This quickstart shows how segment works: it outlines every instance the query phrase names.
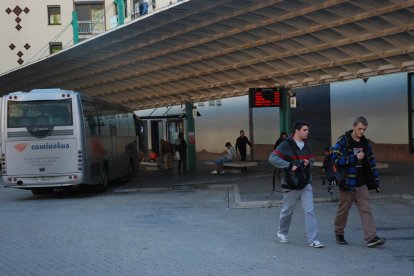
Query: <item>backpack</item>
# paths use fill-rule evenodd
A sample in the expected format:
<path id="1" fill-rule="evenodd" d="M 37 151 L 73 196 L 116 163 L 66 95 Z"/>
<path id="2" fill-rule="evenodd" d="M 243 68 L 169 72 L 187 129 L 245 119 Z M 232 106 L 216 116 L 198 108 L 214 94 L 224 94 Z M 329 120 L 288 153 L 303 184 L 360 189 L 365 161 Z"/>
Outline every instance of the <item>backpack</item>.
<path id="1" fill-rule="evenodd" d="M 354 191 L 355 187 L 350 186 L 346 184 L 347 172 L 348 166 L 341 166 L 333 165 L 334 180 L 335 180 L 337 185 L 342 189 L 350 191 Z M 368 159 L 367 166 L 368 174 L 365 179 L 366 185 L 368 189 L 369 190 L 373 190 L 377 188 L 376 185 L 369 160 Z M 369 141 L 364 137 L 363 139 L 362 137 L 363 149 L 366 154 L 367 154 Z M 344 135 L 345 141 L 345 146 L 347 157 L 348 159 L 348 152 L 350 148 L 349 145 L 349 141 L 347 135 Z"/>

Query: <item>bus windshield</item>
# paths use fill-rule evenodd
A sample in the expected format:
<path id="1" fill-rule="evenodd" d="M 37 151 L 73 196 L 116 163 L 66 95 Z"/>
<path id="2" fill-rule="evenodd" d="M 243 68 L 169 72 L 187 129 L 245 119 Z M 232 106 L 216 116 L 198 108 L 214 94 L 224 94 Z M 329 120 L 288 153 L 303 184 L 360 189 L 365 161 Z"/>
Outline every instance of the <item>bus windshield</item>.
<path id="1" fill-rule="evenodd" d="M 73 125 L 72 106 L 72 99 L 63 99 L 61 100 L 51 100 L 29 101 L 8 101 L 7 116 L 7 128 L 15 128 L 39 126 L 68 126 Z"/>

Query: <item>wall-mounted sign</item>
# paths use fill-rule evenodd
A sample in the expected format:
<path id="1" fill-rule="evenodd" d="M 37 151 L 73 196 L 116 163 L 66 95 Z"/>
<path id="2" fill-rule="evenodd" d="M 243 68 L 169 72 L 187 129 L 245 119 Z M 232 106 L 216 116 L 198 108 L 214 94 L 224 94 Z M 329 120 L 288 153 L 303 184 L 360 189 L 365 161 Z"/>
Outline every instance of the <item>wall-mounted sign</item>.
<path id="1" fill-rule="evenodd" d="M 281 98 L 281 94 L 279 88 L 250 88 L 249 91 L 249 105 L 251 108 L 266 107 L 280 107 Z"/>
<path id="2" fill-rule="evenodd" d="M 291 108 L 295 108 L 297 107 L 297 103 L 296 96 L 292 96 L 291 98 L 290 96 L 290 106 Z"/>

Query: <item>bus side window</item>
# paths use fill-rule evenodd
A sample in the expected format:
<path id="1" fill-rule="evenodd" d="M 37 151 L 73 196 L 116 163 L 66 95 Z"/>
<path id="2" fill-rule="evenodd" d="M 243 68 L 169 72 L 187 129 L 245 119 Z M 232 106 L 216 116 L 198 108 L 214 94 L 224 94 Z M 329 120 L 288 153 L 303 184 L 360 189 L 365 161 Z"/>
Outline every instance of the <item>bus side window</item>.
<path id="1" fill-rule="evenodd" d="M 82 102 L 85 126 L 87 126 L 89 130 L 90 135 L 95 136 L 99 135 L 98 134 L 97 114 L 96 111 L 95 105 L 96 104 L 85 101 Z"/>

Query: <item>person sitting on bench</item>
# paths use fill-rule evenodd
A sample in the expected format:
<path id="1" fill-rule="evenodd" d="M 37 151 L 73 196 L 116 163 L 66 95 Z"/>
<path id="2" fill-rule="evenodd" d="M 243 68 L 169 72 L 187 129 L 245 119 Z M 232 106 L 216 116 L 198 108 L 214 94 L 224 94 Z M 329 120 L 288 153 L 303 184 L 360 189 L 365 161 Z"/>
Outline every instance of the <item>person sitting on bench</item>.
<path id="1" fill-rule="evenodd" d="M 225 146 L 226 148 L 227 154 L 223 157 L 219 159 L 215 160 L 215 163 L 216 169 L 211 172 L 211 174 L 217 174 L 218 172 L 222 173 L 226 173 L 225 172 L 223 168 L 223 164 L 232 161 L 234 156 L 236 153 L 235 149 L 232 146 L 230 142 L 226 142 Z"/>

